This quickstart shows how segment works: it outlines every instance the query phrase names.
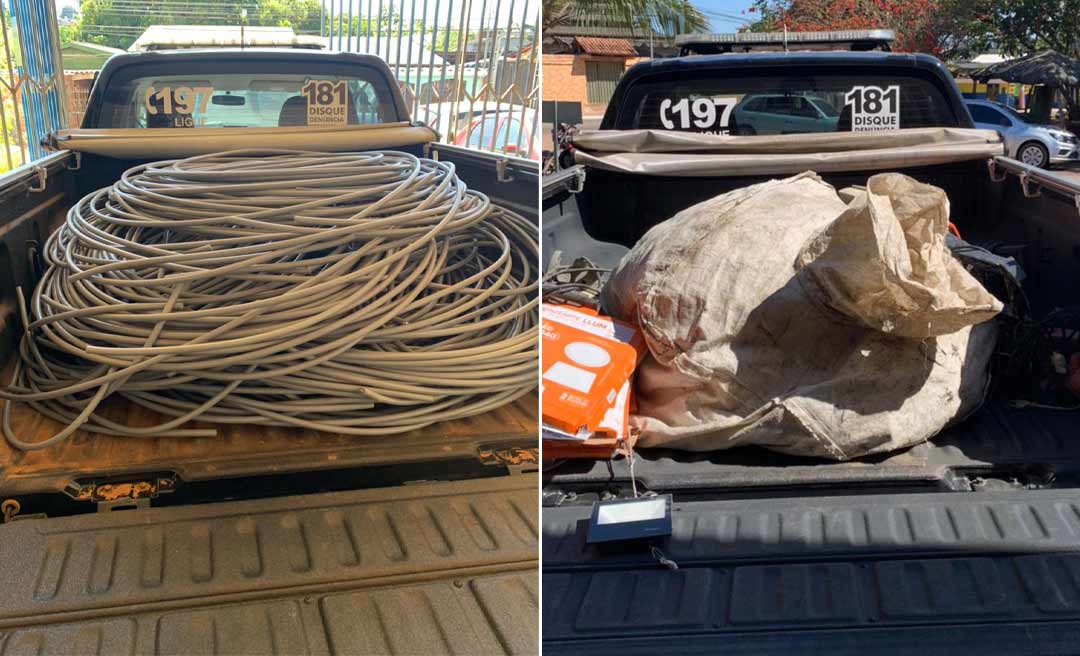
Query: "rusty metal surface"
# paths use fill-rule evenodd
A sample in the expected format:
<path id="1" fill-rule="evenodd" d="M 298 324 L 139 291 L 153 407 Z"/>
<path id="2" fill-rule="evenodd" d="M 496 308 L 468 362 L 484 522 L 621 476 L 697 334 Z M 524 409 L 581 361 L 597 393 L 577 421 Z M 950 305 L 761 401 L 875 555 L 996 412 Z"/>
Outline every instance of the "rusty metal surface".
<path id="1" fill-rule="evenodd" d="M 380 653 L 537 653 L 537 476 L 521 476 L 271 499 L 15 521 L 0 528 L 0 653 L 72 653 L 89 643 L 89 653 L 275 653 L 375 652 Z"/>
<path id="2" fill-rule="evenodd" d="M 485 465 L 502 466 L 518 468 L 538 468 L 540 459 L 539 446 L 531 447 L 493 447 L 489 445 L 482 445 L 477 452 L 481 463 Z"/>
<path id="3" fill-rule="evenodd" d="M 489 413 L 435 425 L 406 434 L 359 438 L 308 430 L 221 424 L 216 438 L 122 438 L 78 433 L 65 443 L 37 452 L 19 452 L 0 439 L 0 494 L 11 496 L 39 492 L 61 492 L 76 479 L 144 474 L 168 471 L 176 473 L 184 482 L 231 477 L 476 457 L 481 445 L 497 443 L 504 447 L 516 443 L 526 448 L 537 444 L 537 397 L 535 393 Z M 42 440 L 63 427 L 24 406 L 16 406 L 12 418 L 13 429 L 25 437 Z M 159 415 L 118 398 L 107 405 L 105 416 L 136 425 L 150 425 L 161 420 Z M 126 496 L 118 490 L 106 490 L 104 494 Z M 7 381 L 7 369 L 0 376 Z"/>

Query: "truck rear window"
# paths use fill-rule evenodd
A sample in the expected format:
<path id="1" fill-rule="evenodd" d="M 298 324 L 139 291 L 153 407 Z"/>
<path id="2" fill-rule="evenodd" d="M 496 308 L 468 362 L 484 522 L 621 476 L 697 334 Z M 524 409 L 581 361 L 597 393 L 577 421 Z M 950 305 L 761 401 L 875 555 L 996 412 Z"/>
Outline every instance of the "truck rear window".
<path id="1" fill-rule="evenodd" d="M 264 63 L 258 61 L 258 70 L 251 70 L 252 63 L 246 62 L 247 70 L 234 66 L 217 67 L 211 72 L 195 72 L 159 70 L 165 67 L 134 66 L 134 76 L 121 71 L 111 79 L 97 124 L 91 127 L 133 128 L 264 127 L 319 125 L 350 125 L 394 122 L 407 119 L 398 117 L 385 75 L 373 68 L 352 66 L 350 71 L 332 71 L 320 66 L 318 71 L 267 70 Z"/>
<path id="2" fill-rule="evenodd" d="M 705 69 L 674 76 L 649 77 L 633 84 L 619 119 L 621 129 L 640 128 L 718 134 L 777 134 L 849 131 L 874 131 L 929 127 L 954 127 L 959 124 L 945 97 L 933 83 L 917 77 L 886 75 L 858 75 L 835 73 L 808 74 L 792 69 L 776 72 L 732 75 L 730 70 Z"/>

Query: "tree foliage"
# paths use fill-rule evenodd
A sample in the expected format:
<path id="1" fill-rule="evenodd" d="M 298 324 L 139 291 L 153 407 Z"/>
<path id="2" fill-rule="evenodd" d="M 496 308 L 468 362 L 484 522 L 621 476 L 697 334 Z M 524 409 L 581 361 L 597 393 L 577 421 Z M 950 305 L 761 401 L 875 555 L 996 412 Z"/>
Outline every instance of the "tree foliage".
<path id="1" fill-rule="evenodd" d="M 762 18 L 752 27 L 756 31 L 779 31 L 785 28 L 790 31 L 813 31 L 886 28 L 896 30 L 897 39 L 893 46 L 898 51 L 940 53 L 950 48 L 951 18 L 942 12 L 944 5 L 953 0 L 756 0 L 754 8 Z"/>
<path id="2" fill-rule="evenodd" d="M 76 23 L 75 38 L 82 40 L 125 49 L 133 43 L 145 28 L 155 24 L 192 25 L 239 25 L 243 22 L 242 11 L 248 12 L 245 24 L 255 26 L 289 26 L 298 32 L 318 32 L 320 28 L 320 0 L 238 0 L 219 2 L 184 2 L 177 0 L 81 0 L 81 17 Z"/>
<path id="3" fill-rule="evenodd" d="M 1080 0 L 944 0 L 944 10 L 954 21 L 954 50 L 964 55 L 995 48 L 1008 55 L 1020 55 L 1047 49 L 1052 49 L 1071 57 L 1080 57 Z"/>
<path id="4" fill-rule="evenodd" d="M 651 28 L 655 34 L 673 36 L 677 34 L 704 31 L 710 26 L 706 16 L 688 0 L 542 0 L 542 31 L 574 22 L 583 17 L 599 18 L 609 25 L 633 28 L 645 33 Z"/>
<path id="5" fill-rule="evenodd" d="M 990 50 L 999 50 L 1005 54 L 1020 55 L 1049 48 L 1074 57 L 1080 56 L 1080 0 L 755 0 L 754 10 L 760 12 L 761 20 L 753 26 L 755 30 L 779 30 L 785 26 L 792 31 L 846 29 L 890 28 L 897 31 L 896 50 L 927 52 L 944 57 L 966 57 Z"/>

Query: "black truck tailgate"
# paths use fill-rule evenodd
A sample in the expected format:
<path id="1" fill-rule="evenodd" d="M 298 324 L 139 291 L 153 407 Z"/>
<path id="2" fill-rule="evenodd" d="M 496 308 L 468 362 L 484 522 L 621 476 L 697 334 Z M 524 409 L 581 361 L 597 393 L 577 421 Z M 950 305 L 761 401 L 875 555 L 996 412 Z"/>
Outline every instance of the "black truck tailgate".
<path id="1" fill-rule="evenodd" d="M 519 475 L 477 480 L 174 507 L 13 521 L 0 527 L 0 654 L 45 653 L 462 653 L 535 654 L 538 646 L 537 517 L 537 476 Z"/>
<path id="2" fill-rule="evenodd" d="M 884 495 L 678 502 L 673 505 L 673 535 L 657 545 L 664 556 L 678 564 L 676 571 L 662 567 L 645 546 L 586 546 L 583 533 L 590 508 L 584 504 L 543 509 L 543 629 L 545 654 L 586 653 L 692 653 L 785 654 L 1080 653 L 1080 490 L 1049 490 L 954 494 Z"/>

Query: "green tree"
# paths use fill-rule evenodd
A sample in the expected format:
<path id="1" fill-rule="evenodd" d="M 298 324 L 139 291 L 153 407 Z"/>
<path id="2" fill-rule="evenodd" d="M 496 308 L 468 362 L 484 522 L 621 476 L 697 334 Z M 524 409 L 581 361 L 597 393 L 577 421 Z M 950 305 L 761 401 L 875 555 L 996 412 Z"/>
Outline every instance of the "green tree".
<path id="1" fill-rule="evenodd" d="M 1080 0 L 944 0 L 945 11 L 954 17 L 953 43 L 952 48 L 957 55 L 970 55 L 990 49 L 996 49 L 1007 55 L 1022 55 L 1050 48 L 1071 57 L 1080 57 Z"/>
<path id="2" fill-rule="evenodd" d="M 188 3 L 177 0 L 82 0 L 77 36 L 81 40 L 127 49 L 148 26 L 157 24 L 192 25 L 241 25 L 242 9 L 247 11 L 247 25 L 264 26 L 289 26 L 298 32 L 318 32 L 320 25 L 320 0 L 237 0 L 214 3 Z"/>
<path id="3" fill-rule="evenodd" d="M 610 26 L 620 26 L 648 32 L 650 28 L 658 35 L 669 36 L 685 33 L 706 31 L 710 25 L 703 13 L 687 0 L 542 0 L 542 31 L 578 21 L 583 17 L 593 16 L 599 17 Z"/>
<path id="4" fill-rule="evenodd" d="M 893 29 L 896 33 L 896 42 L 892 45 L 896 50 L 908 52 L 924 52 L 941 55 L 946 54 L 954 32 L 954 10 L 949 4 L 954 0 L 756 0 L 752 9 L 762 18 L 751 26 L 752 31 L 779 31 L 785 29 L 796 32 L 803 31 L 855 30 L 862 29 Z"/>
<path id="5" fill-rule="evenodd" d="M 295 32 L 311 32 L 318 33 L 321 25 L 321 7 L 318 0 L 260 0 L 257 4 L 258 8 L 254 15 L 249 9 L 248 20 L 248 25 L 292 27 Z"/>
<path id="6" fill-rule="evenodd" d="M 953 34 L 953 50 L 956 55 L 966 57 L 995 48 L 1004 55 L 1020 56 L 1050 49 L 1072 58 L 1080 58 L 1080 0 L 944 0 L 955 17 L 956 28 Z M 1080 86 L 1062 88 L 1071 121 L 1080 118 Z"/>

